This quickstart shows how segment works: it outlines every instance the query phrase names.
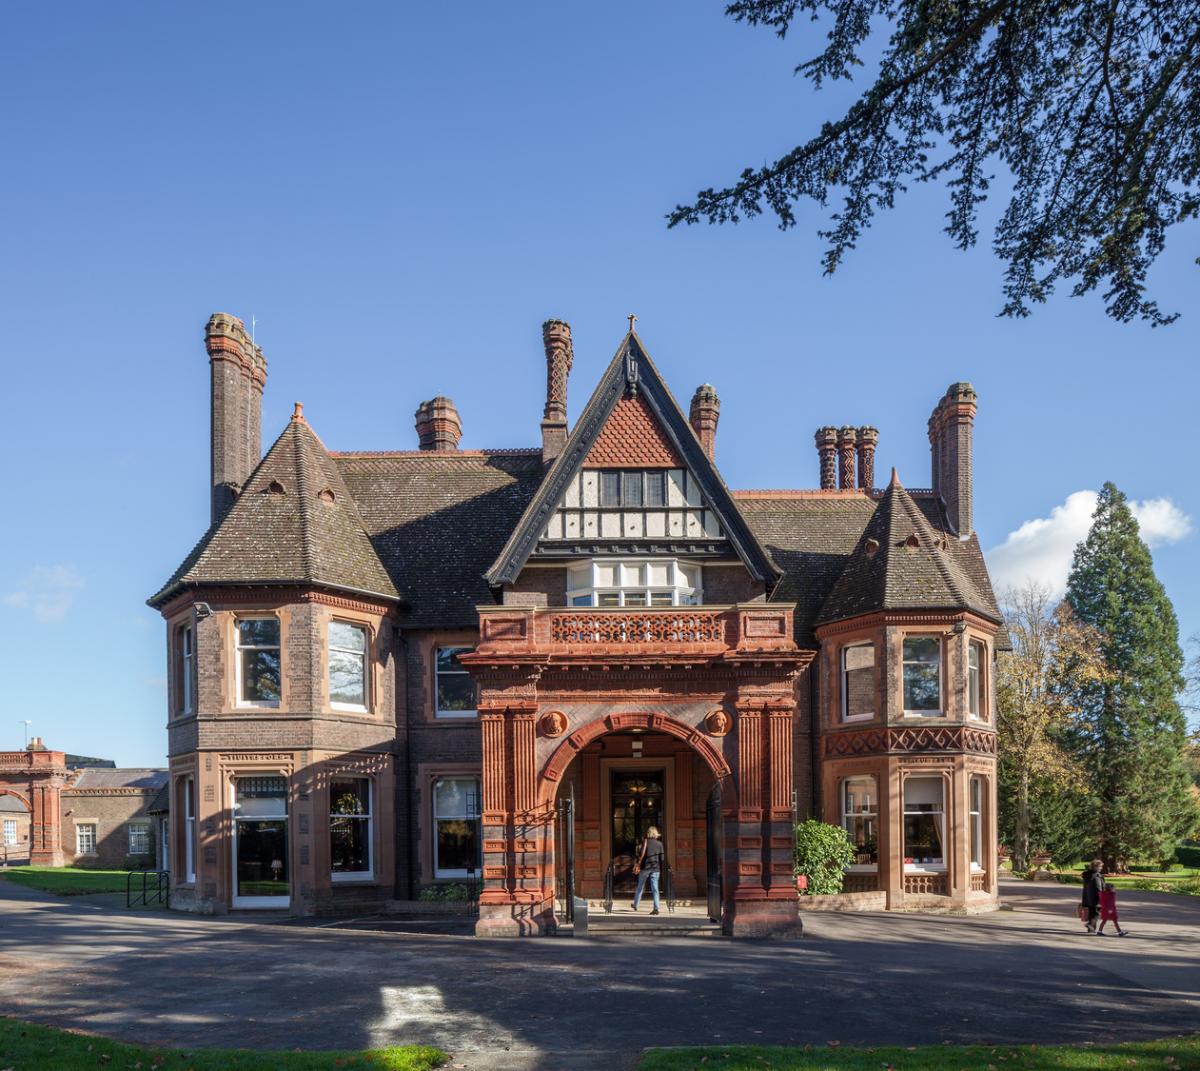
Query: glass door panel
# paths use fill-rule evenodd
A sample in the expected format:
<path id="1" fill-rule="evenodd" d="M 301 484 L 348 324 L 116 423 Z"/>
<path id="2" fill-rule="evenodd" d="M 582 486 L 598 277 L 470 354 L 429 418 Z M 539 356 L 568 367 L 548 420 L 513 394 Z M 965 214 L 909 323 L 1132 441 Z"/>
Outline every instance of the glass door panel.
<path id="1" fill-rule="evenodd" d="M 285 777 L 237 777 L 233 786 L 234 907 L 287 907 L 290 902 L 288 851 L 287 784 Z"/>

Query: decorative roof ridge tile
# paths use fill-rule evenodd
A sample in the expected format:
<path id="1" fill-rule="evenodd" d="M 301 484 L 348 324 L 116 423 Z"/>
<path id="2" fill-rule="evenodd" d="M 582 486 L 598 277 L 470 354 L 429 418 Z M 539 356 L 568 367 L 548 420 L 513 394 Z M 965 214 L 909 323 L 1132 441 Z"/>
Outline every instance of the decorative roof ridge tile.
<path id="1" fill-rule="evenodd" d="M 336 459 L 380 458 L 447 459 L 498 456 L 541 456 L 542 447 L 521 447 L 519 448 L 486 448 L 450 451 L 406 450 L 353 450 L 327 451 L 330 457 Z"/>
<path id="2" fill-rule="evenodd" d="M 868 499 L 881 497 L 882 491 L 877 489 L 870 490 L 854 488 L 855 489 L 747 489 L 730 491 L 733 497 L 743 499 L 804 499 L 825 500 Z"/>

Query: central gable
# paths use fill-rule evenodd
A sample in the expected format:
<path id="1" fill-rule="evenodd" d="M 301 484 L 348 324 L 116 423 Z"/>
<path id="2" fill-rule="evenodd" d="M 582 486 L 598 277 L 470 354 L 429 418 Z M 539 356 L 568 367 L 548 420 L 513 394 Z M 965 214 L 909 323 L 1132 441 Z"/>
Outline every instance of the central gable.
<path id="1" fill-rule="evenodd" d="M 670 555 L 727 560 L 740 559 L 754 579 L 772 585 L 781 573 L 751 532 L 707 454 L 634 333 L 628 333 L 539 489 L 486 578 L 494 587 L 513 582 L 530 559 L 559 560 L 604 555 Z"/>

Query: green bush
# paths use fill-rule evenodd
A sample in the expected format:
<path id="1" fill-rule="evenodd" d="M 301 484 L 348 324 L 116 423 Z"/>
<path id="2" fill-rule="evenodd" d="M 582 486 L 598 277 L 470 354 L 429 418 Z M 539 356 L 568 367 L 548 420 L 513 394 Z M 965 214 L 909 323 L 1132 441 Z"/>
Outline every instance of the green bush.
<path id="1" fill-rule="evenodd" d="M 478 899 L 478 888 L 466 884 L 457 882 L 443 885 L 427 886 L 422 889 L 418 897 L 420 901 L 429 902 L 467 902 Z"/>
<path id="2" fill-rule="evenodd" d="M 855 853 L 847 832 L 841 827 L 810 819 L 795 826 L 795 846 L 794 857 L 795 873 L 807 876 L 806 895 L 831 895 L 842 892 L 844 872 L 853 862 Z"/>

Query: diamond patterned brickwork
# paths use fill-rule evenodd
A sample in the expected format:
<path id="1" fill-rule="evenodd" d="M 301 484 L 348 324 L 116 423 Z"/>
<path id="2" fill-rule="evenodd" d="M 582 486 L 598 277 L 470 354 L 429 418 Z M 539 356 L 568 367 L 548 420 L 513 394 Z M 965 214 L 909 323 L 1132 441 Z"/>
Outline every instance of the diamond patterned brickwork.
<path id="1" fill-rule="evenodd" d="M 595 442 L 585 462 L 585 467 L 660 467 L 681 468 L 685 465 L 643 398 L 636 396 L 621 397 Z"/>
<path id="2" fill-rule="evenodd" d="M 831 733 L 824 738 L 823 748 L 826 758 L 861 756 L 886 753 L 902 753 L 946 751 L 994 755 L 996 751 L 996 736 L 994 732 L 956 725 L 957 726 L 876 729 Z"/>

